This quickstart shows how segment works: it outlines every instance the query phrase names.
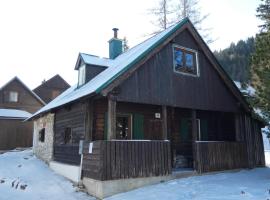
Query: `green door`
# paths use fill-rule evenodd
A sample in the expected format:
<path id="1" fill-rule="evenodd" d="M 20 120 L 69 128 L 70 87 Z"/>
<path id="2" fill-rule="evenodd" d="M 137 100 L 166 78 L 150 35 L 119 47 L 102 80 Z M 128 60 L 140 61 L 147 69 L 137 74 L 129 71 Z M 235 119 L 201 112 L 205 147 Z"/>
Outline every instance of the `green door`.
<path id="1" fill-rule="evenodd" d="M 183 141 L 190 141 L 192 140 L 191 127 L 191 120 L 186 118 L 182 118 L 180 122 L 180 140 Z"/>
<path id="2" fill-rule="evenodd" d="M 139 140 L 144 139 L 144 116 L 140 114 L 133 114 L 133 138 L 131 139 L 135 139 Z"/>
<path id="3" fill-rule="evenodd" d="M 200 122 L 200 128 L 201 138 L 199 138 L 203 141 L 207 141 L 208 139 L 208 124 L 206 119 L 201 119 Z"/>

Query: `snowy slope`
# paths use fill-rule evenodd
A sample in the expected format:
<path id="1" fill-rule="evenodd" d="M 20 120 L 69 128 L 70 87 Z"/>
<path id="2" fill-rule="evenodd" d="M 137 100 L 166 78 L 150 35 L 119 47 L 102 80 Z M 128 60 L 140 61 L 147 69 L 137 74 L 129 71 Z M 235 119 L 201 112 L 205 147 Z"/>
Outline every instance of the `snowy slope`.
<path id="1" fill-rule="evenodd" d="M 68 181 L 64 178 L 55 174 L 41 161 L 34 157 L 31 150 L 28 150 L 20 152 L 11 152 L 0 154 L 0 200 L 61 200 L 93 200 L 94 198 L 89 196 L 84 193 L 80 192 L 76 192 L 76 189 L 72 185 L 72 183 Z"/>

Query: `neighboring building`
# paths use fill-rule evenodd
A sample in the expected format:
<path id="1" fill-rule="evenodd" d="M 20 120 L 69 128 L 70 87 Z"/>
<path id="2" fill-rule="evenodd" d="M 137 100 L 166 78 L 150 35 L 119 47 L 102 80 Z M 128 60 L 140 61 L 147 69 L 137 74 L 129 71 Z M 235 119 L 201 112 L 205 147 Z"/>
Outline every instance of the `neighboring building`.
<path id="1" fill-rule="evenodd" d="M 32 138 L 33 122 L 22 122 L 31 116 L 31 113 L 35 112 L 46 104 L 33 92 L 17 77 L 15 77 L 4 85 L 0 90 L 0 150 L 4 150 L 13 149 L 17 147 L 28 147 L 32 146 Z"/>
<path id="2" fill-rule="evenodd" d="M 45 103 L 48 103 L 59 95 L 64 91 L 70 87 L 70 85 L 58 74 L 46 81 L 43 81 L 42 84 L 37 87 L 33 90 Z"/>
<path id="3" fill-rule="evenodd" d="M 252 117 L 252 109 L 233 82 L 224 71 L 212 53 L 189 20 L 185 19 L 180 22 L 123 53 L 121 40 L 117 38 L 117 29 L 114 29 L 114 37 L 109 41 L 110 51 L 110 59 L 80 53 L 75 68 L 78 72 L 78 84 L 67 90 L 57 98 L 41 109 L 32 116 L 35 121 L 34 137 L 40 139 L 34 149 L 37 155 L 47 161 L 53 169 L 77 182 L 81 179 L 90 194 L 102 198 L 107 196 L 171 178 L 172 169 L 176 170 L 186 168 L 200 173 L 241 168 L 252 168 L 265 165 L 261 131 L 263 123 Z M 83 158 L 79 153 L 80 141 L 84 141 Z M 42 125 L 45 121 L 50 127 Z M 46 137 L 53 138 L 46 141 Z"/>

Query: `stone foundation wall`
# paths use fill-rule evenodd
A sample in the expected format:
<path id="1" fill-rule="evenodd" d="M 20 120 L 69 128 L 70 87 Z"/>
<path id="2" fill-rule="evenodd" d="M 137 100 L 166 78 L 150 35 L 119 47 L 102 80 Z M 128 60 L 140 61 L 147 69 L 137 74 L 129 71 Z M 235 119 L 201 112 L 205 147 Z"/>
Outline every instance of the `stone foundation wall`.
<path id="1" fill-rule="evenodd" d="M 47 114 L 47 115 L 34 121 L 34 125 L 33 142 L 33 151 L 36 156 L 41 159 L 47 163 L 49 163 L 53 158 L 53 154 L 54 134 L 53 130 L 54 124 L 54 114 Z M 39 139 L 39 133 L 42 128 L 45 128 L 45 138 L 44 142 L 41 142 Z"/>

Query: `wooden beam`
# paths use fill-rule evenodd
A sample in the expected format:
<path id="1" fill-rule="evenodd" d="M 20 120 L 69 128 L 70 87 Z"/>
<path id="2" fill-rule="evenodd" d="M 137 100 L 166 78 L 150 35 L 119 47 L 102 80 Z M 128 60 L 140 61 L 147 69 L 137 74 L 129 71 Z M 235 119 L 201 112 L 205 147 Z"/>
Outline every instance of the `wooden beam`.
<path id="1" fill-rule="evenodd" d="M 162 126 L 163 134 L 162 132 L 163 138 L 163 140 L 167 140 L 168 138 L 168 130 L 167 126 L 168 128 L 167 123 L 167 108 L 166 106 L 162 106 L 162 120 L 163 118 L 162 122 Z"/>
<path id="2" fill-rule="evenodd" d="M 192 109 L 191 112 L 192 128 L 192 146 L 193 162 L 193 168 L 197 170 L 198 163 L 197 163 L 199 158 L 197 156 L 197 151 L 196 147 L 197 135 L 198 132 L 197 127 L 197 115 L 196 110 Z"/>
<path id="3" fill-rule="evenodd" d="M 109 95 L 108 98 L 108 121 L 107 119 L 108 126 L 107 124 L 108 128 L 108 132 L 107 139 L 108 140 L 116 139 L 116 102 L 115 98 L 114 98 Z"/>
<path id="4" fill-rule="evenodd" d="M 88 141 L 92 141 L 93 135 L 93 118 L 94 116 L 93 111 L 94 113 L 93 104 L 93 100 L 89 100 L 86 105 L 86 127 L 85 140 Z"/>

